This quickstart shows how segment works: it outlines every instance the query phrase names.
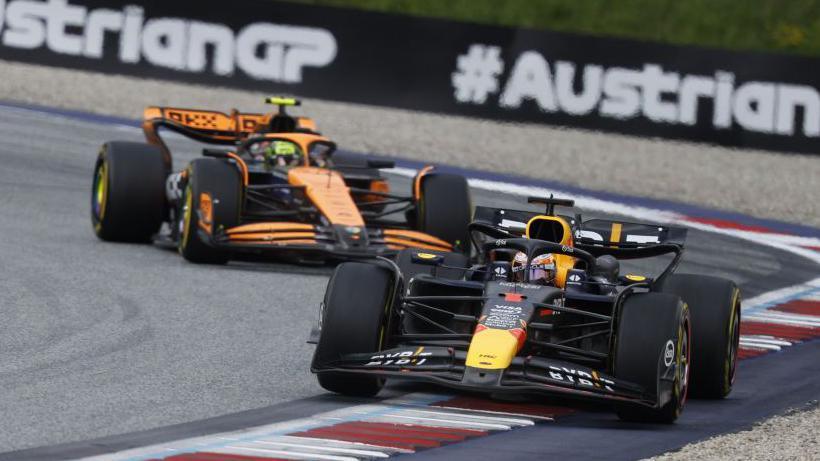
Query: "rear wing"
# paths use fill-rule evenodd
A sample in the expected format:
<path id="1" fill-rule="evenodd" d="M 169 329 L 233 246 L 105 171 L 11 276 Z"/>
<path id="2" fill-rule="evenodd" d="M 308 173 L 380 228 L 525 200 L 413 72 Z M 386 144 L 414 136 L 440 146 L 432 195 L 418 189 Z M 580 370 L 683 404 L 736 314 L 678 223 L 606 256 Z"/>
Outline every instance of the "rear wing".
<path id="1" fill-rule="evenodd" d="M 166 107 L 149 107 L 144 110 L 143 123 L 143 129 L 149 141 L 153 142 L 153 138 L 158 138 L 157 129 L 161 127 L 165 127 L 197 140 L 204 142 L 219 144 L 233 144 L 247 136 L 253 132 L 270 117 L 263 114 L 247 113 L 241 113 L 235 110 L 228 114 L 212 111 Z"/>
<path id="2" fill-rule="evenodd" d="M 600 219 L 591 219 L 581 222 L 575 231 L 576 241 L 576 247 L 583 249 L 597 255 L 607 254 L 624 259 L 645 257 L 674 252 L 678 254 L 683 247 L 687 233 L 685 228 L 646 223 L 639 223 Z"/>
<path id="3" fill-rule="evenodd" d="M 688 229 L 657 224 L 628 222 L 602 219 L 591 219 L 583 221 L 580 216 L 573 217 L 558 215 L 569 224 L 573 232 L 575 246 L 597 256 L 608 254 L 623 259 L 648 257 L 668 253 L 679 253 L 683 247 Z M 542 214 L 537 212 L 484 207 L 478 206 L 475 211 L 474 222 L 480 225 L 471 227 L 486 233 L 488 225 L 500 231 L 490 236 L 497 238 L 512 237 L 520 237 L 525 235 L 527 223 L 533 218 Z"/>
<path id="4" fill-rule="evenodd" d="M 525 236 L 527 223 L 533 218 L 543 214 L 537 212 L 477 206 L 474 215 L 474 222 L 480 223 L 498 228 L 515 237 L 521 237 Z M 568 222 L 571 228 L 575 228 L 575 219 L 567 216 L 558 215 Z"/>
<path id="5" fill-rule="evenodd" d="M 281 123 L 280 116 L 276 114 L 242 113 L 234 109 L 230 114 L 214 111 L 168 107 L 151 106 L 146 108 L 144 112 L 142 126 L 147 140 L 152 144 L 159 146 L 165 154 L 170 166 L 170 152 L 159 134 L 159 128 L 166 128 L 200 142 L 211 144 L 234 145 L 240 142 L 255 132 L 297 131 L 316 132 L 316 126 L 313 120 L 305 117 L 285 117 L 290 121 L 291 129 L 276 129 Z"/>

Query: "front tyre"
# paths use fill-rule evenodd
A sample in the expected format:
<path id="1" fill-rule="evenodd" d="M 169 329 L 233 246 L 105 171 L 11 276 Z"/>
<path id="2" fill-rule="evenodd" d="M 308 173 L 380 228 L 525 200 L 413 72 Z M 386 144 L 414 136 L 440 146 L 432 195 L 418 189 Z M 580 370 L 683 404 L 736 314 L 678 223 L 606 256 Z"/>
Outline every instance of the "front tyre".
<path id="1" fill-rule="evenodd" d="M 622 306 L 614 352 L 614 374 L 616 378 L 637 384 L 660 399 L 662 395 L 669 394 L 669 399 L 657 409 L 631 404 L 620 404 L 615 408 L 621 420 L 637 422 L 673 423 L 682 411 L 688 394 L 692 345 L 691 337 L 692 325 L 688 306 L 676 296 L 662 293 L 640 293 L 629 296 Z"/>
<path id="2" fill-rule="evenodd" d="M 165 180 L 167 173 L 162 153 L 158 147 L 142 143 L 116 141 L 103 144 L 95 164 L 91 198 L 91 218 L 94 231 L 98 238 L 106 241 L 127 242 L 149 242 L 162 223 L 166 213 Z"/>
<path id="3" fill-rule="evenodd" d="M 214 247 L 208 240 L 219 230 L 226 230 L 239 224 L 242 183 L 236 167 L 221 159 L 204 158 L 194 160 L 187 171 L 187 185 L 184 192 L 182 208 L 179 213 L 181 230 L 178 245 L 178 250 L 186 260 L 196 263 L 215 264 L 225 264 L 229 258 L 229 253 L 223 249 Z"/>
<path id="4" fill-rule="evenodd" d="M 390 332 L 386 332 L 388 315 L 393 301 L 393 278 L 391 272 L 385 268 L 374 264 L 348 262 L 338 266 L 330 279 L 324 299 L 324 307 L 321 319 L 321 334 L 314 354 L 312 368 L 319 373 L 317 377 L 320 385 L 326 390 L 344 395 L 369 397 L 377 394 L 383 386 L 385 379 L 370 375 L 320 370 L 329 367 L 343 355 L 355 353 L 375 353 L 381 350 Z"/>

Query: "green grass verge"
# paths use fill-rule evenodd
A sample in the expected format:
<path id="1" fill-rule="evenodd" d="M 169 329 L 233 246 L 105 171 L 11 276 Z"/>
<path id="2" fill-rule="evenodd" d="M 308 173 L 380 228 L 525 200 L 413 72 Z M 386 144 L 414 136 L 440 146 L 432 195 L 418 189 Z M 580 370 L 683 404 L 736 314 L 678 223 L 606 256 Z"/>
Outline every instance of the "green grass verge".
<path id="1" fill-rule="evenodd" d="M 814 56 L 820 55 L 820 0 L 505 0 L 289 0 L 303 3 L 343 7 L 496 25 L 513 26 L 628 38 L 677 44 L 687 44 L 730 49 L 793 53 Z"/>

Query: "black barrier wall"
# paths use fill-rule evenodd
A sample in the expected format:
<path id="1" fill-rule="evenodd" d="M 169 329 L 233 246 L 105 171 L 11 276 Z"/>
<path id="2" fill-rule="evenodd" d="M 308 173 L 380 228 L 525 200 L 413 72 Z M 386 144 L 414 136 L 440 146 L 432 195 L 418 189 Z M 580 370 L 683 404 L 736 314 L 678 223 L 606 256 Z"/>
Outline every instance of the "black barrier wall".
<path id="1" fill-rule="evenodd" d="M 529 30 L 521 30 L 258 0 L 176 2 L 143 0 L 124 2 L 109 0 L 0 0 L 0 58 L 105 72 L 293 94 L 344 101 L 507 120 L 562 125 L 640 135 L 702 141 L 724 145 L 812 153 L 820 152 L 820 60 L 801 57 L 735 52 Z"/>

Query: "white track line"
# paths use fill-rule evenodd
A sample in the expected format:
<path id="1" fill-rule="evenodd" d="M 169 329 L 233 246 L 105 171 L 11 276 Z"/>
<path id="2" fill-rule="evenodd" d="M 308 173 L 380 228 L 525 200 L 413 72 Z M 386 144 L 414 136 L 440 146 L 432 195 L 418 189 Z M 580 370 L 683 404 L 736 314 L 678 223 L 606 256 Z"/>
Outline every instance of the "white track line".
<path id="1" fill-rule="evenodd" d="M 744 321 L 753 321 L 785 325 L 806 327 L 813 328 L 820 328 L 820 318 L 805 316 L 800 316 L 803 318 L 799 318 L 789 315 L 782 315 L 772 312 L 764 312 L 744 317 Z"/>
<path id="2" fill-rule="evenodd" d="M 218 439 L 234 442 L 239 446 L 249 446 L 254 447 L 257 445 L 264 447 L 272 447 L 287 448 L 310 451 L 325 452 L 329 454 L 345 454 L 375 458 L 386 458 L 390 456 L 384 452 L 373 449 L 368 450 L 359 448 L 351 448 L 328 444 L 328 440 L 324 439 L 301 437 L 284 437 L 268 439 L 261 439 L 248 442 L 242 442 L 232 438 L 218 437 Z M 381 448 L 374 446 L 369 446 L 373 448 Z"/>
<path id="3" fill-rule="evenodd" d="M 781 346 L 770 344 L 751 341 L 747 341 L 741 340 L 739 344 L 740 347 L 744 347 L 744 346 L 753 348 L 770 350 L 773 351 L 781 351 Z"/>
<path id="4" fill-rule="evenodd" d="M 765 293 L 744 301 L 744 311 L 749 310 L 758 310 L 772 307 L 777 304 L 781 304 L 793 299 L 801 299 L 812 298 L 816 296 L 820 296 L 820 277 L 807 282 Z"/>
<path id="5" fill-rule="evenodd" d="M 768 344 L 778 346 L 790 346 L 794 344 L 789 341 L 783 339 L 771 337 L 764 337 L 753 335 L 743 335 L 740 339 L 741 343 L 751 343 Z"/>
<path id="6" fill-rule="evenodd" d="M 402 415 L 418 415 L 424 417 L 430 416 L 435 417 L 445 417 L 443 418 L 453 417 L 470 422 L 474 421 L 478 422 L 497 423 L 505 424 L 513 426 L 529 426 L 534 424 L 531 420 L 525 419 L 473 414 L 464 412 L 468 410 L 440 411 L 413 409 L 404 409 L 400 411 Z"/>
<path id="7" fill-rule="evenodd" d="M 511 430 L 514 426 L 495 423 L 471 422 L 457 419 L 452 419 L 444 417 L 440 418 L 434 418 L 417 416 L 403 415 L 399 413 L 393 413 L 372 419 L 376 422 L 436 426 L 450 428 L 475 430 L 486 431 L 506 431 Z"/>

